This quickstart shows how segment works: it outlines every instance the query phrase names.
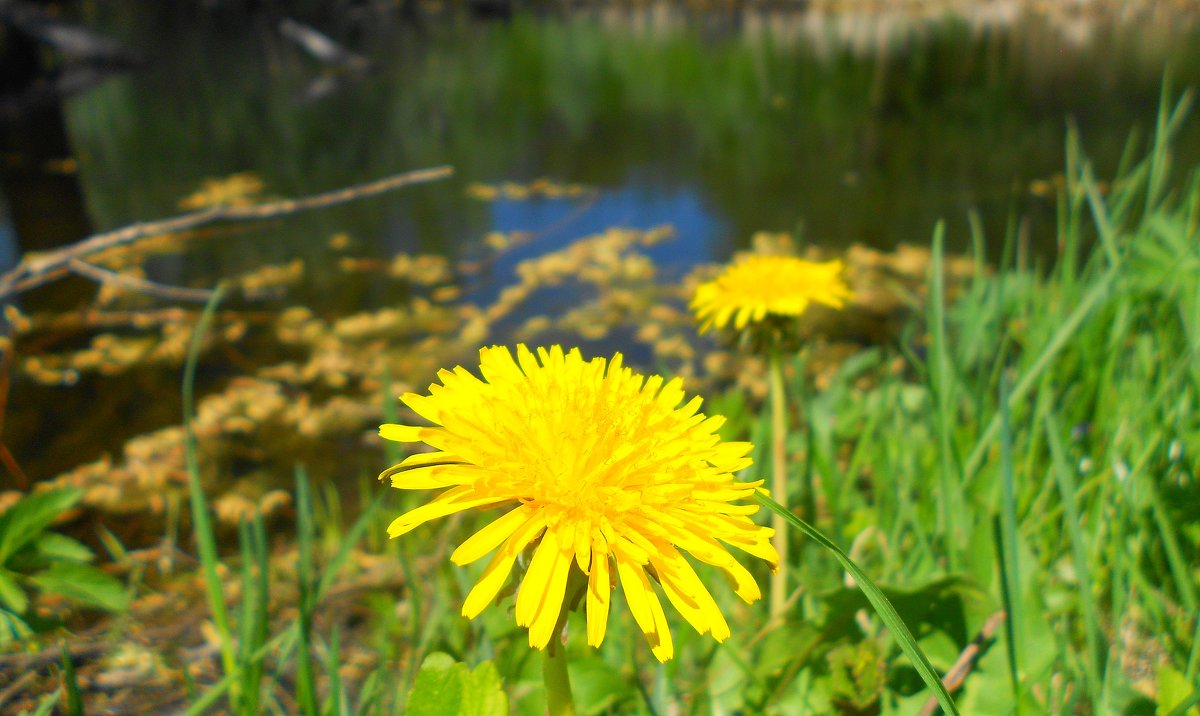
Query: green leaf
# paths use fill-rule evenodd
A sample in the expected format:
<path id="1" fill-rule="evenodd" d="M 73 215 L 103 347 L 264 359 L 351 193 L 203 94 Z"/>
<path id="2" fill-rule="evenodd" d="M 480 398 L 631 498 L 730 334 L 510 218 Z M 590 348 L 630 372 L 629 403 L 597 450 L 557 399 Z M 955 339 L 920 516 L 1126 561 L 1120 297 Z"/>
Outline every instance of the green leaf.
<path id="1" fill-rule="evenodd" d="M 597 655 L 589 655 L 583 658 L 572 659 L 569 664 L 569 669 L 575 702 L 579 713 L 586 716 L 612 711 L 613 707 L 625 703 L 636 697 L 636 693 L 632 687 L 631 680 L 622 675 L 618 669 Z"/>
<path id="2" fill-rule="evenodd" d="M 24 613 L 28 606 L 28 597 L 14 579 L 11 573 L 0 570 L 0 602 L 19 614 Z"/>
<path id="3" fill-rule="evenodd" d="M 467 677 L 463 712 L 464 716 L 507 716 L 509 711 L 507 696 L 504 691 L 502 682 L 494 664 L 488 661 L 477 666 Z"/>
<path id="4" fill-rule="evenodd" d="M 884 692 L 887 666 L 874 641 L 863 640 L 853 644 L 843 644 L 830 651 L 827 656 L 831 676 L 830 687 L 831 698 L 841 711 L 848 713 L 862 713 L 874 710 Z"/>
<path id="5" fill-rule="evenodd" d="M 1200 696 L 1182 673 L 1167 663 L 1158 668 L 1157 675 L 1157 716 L 1174 716 L 1178 714 L 1191 716 L 1200 712 L 1200 708 L 1193 707 L 1200 700 Z"/>
<path id="6" fill-rule="evenodd" d="M 32 629 L 16 614 L 4 609 L 0 608 L 0 645 L 4 645 L 13 640 L 18 640 L 23 639 L 32 634 Z"/>
<path id="7" fill-rule="evenodd" d="M 44 592 L 62 595 L 80 603 L 114 612 L 126 610 L 129 602 L 129 596 L 125 587 L 120 581 L 92 566 L 63 562 L 59 562 L 32 577 L 32 581 Z"/>
<path id="8" fill-rule="evenodd" d="M 61 697 L 61 688 L 45 696 L 38 704 L 37 708 L 28 716 L 48 716 L 53 712 Z"/>
<path id="9" fill-rule="evenodd" d="M 32 543 L 32 551 L 39 557 L 46 561 L 90 562 L 94 557 L 93 553 L 89 548 L 73 538 L 54 532 L 46 532 L 39 537 Z"/>
<path id="10" fill-rule="evenodd" d="M 956 658 L 960 649 L 973 638 L 991 614 L 997 610 L 999 604 L 968 577 L 950 575 L 926 582 L 903 586 L 878 585 L 904 622 L 924 638 L 930 633 L 941 633 L 951 638 L 955 644 L 951 662 Z M 825 611 L 823 627 L 827 633 L 851 633 L 858 612 L 871 606 L 865 594 L 856 587 L 840 587 L 816 595 Z"/>
<path id="11" fill-rule="evenodd" d="M 407 713 L 411 716 L 508 716 L 508 703 L 495 667 L 491 662 L 485 662 L 472 671 L 445 653 L 432 653 L 424 660 L 408 699 Z"/>
<path id="12" fill-rule="evenodd" d="M 60 644 L 62 675 L 67 694 L 67 702 L 66 709 L 68 716 L 83 716 L 83 710 L 82 699 L 77 675 L 65 641 Z"/>
<path id="13" fill-rule="evenodd" d="M 70 489 L 66 490 L 40 492 L 24 497 L 0 516 L 0 565 L 4 564 L 13 554 L 32 541 L 61 514 L 74 505 L 82 496 L 82 490 Z"/>
<path id="14" fill-rule="evenodd" d="M 944 711 L 953 716 L 959 716 L 959 712 L 949 694 L 908 628 L 886 596 L 847 554 L 818 530 L 769 497 L 760 492 L 754 496 L 758 501 L 772 511 L 781 516 L 793 526 L 834 554 L 845 570 L 850 574 L 888 628 L 923 680 L 932 691 Z"/>

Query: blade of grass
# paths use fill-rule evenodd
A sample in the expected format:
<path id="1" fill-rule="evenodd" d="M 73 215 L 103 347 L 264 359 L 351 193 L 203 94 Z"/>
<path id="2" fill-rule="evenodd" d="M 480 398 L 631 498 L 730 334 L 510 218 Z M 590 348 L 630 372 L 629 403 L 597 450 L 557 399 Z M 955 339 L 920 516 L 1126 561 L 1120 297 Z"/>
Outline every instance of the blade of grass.
<path id="1" fill-rule="evenodd" d="M 53 712 L 61 696 L 61 688 L 45 696 L 39 703 L 37 707 L 30 716 L 50 716 Z"/>
<path id="2" fill-rule="evenodd" d="M 1007 405 L 1011 409 L 1022 401 L 1057 355 L 1068 343 L 1095 307 L 1108 296 L 1112 284 L 1117 274 L 1110 270 L 1103 275 L 1087 292 L 1076 307 L 1056 331 L 1033 363 L 1008 394 Z M 963 472 L 964 480 L 970 481 L 981 465 L 988 448 L 1000 427 L 1001 416 L 998 411 L 981 434 L 974 449 L 967 459 Z"/>
<path id="3" fill-rule="evenodd" d="M 1110 267 L 1114 269 L 1120 266 L 1121 256 L 1116 240 L 1115 230 L 1110 220 L 1108 210 L 1104 200 L 1101 195 L 1090 165 L 1084 165 L 1081 175 L 1081 183 L 1092 211 L 1093 221 L 1095 226 Z"/>
<path id="4" fill-rule="evenodd" d="M 321 579 L 316 591 L 316 604 L 319 604 L 340 573 L 341 569 L 379 511 L 389 492 L 381 491 L 362 513 L 344 536 L 341 546 L 332 559 L 325 565 Z M 277 660 L 280 670 L 289 661 L 298 643 L 300 624 L 298 620 L 291 623 L 279 636 L 279 650 Z"/>
<path id="5" fill-rule="evenodd" d="M 66 694 L 66 713 L 70 716 L 83 716 L 84 712 L 81 693 L 75 668 L 64 640 L 60 645 L 61 651 L 61 663 L 63 671 L 62 677 Z"/>
<path id="6" fill-rule="evenodd" d="M 1143 474 L 1142 483 L 1150 502 L 1153 516 L 1161 538 L 1164 551 L 1179 594 L 1187 611 L 1191 613 L 1197 612 L 1197 598 L 1191 575 L 1191 570 L 1180 546 L 1177 535 L 1184 534 L 1176 526 L 1165 505 L 1151 475 Z"/>
<path id="7" fill-rule="evenodd" d="M 390 493 L 388 490 L 378 491 L 376 496 L 368 505 L 344 536 L 340 548 L 325 565 L 320 581 L 317 586 L 316 597 L 318 603 L 326 594 L 348 559 L 351 553 L 366 531 L 371 521 L 379 511 Z"/>
<path id="8" fill-rule="evenodd" d="M 261 659 L 256 660 L 251 657 L 267 639 L 269 624 L 269 569 L 265 530 L 261 515 L 256 514 L 250 522 L 243 522 L 238 526 L 242 556 L 243 603 L 240 619 L 239 663 L 243 664 L 240 709 L 243 713 L 253 714 L 259 712 L 259 698 L 264 667 Z"/>
<path id="9" fill-rule="evenodd" d="M 1044 416 L 1044 425 L 1052 460 L 1052 470 L 1058 486 L 1064 511 L 1063 519 L 1070 542 L 1075 572 L 1079 585 L 1078 592 L 1085 631 L 1085 639 L 1088 657 L 1085 662 L 1087 685 L 1091 702 L 1102 711 L 1106 711 L 1102 706 L 1104 698 L 1102 675 L 1105 669 L 1103 645 L 1104 639 L 1093 592 L 1093 584 L 1088 566 L 1087 551 L 1082 529 L 1083 519 L 1076 504 L 1078 497 L 1078 488 L 1061 439 L 1061 430 L 1055 413 L 1051 407 Z"/>
<path id="10" fill-rule="evenodd" d="M 242 601 L 238 620 L 237 661 L 246 667 L 241 671 L 242 677 L 239 690 L 240 699 L 235 711 L 246 714 L 254 713 L 258 707 L 258 690 L 253 684 L 255 669 L 248 659 L 255 649 L 254 638 L 256 623 L 261 616 L 255 608 L 257 600 L 255 594 L 257 587 L 253 572 L 255 564 L 254 553 L 249 524 L 243 520 L 238 526 L 241 561 Z"/>
<path id="11" fill-rule="evenodd" d="M 243 664 L 235 664 L 233 670 L 224 676 L 200 697 L 192 702 L 187 709 L 183 712 L 183 716 L 200 716 L 208 711 L 226 692 L 231 690 L 242 676 Z M 275 636 L 250 656 L 250 661 L 261 661 L 266 654 L 279 647 L 290 634 L 288 630 Z"/>
<path id="12" fill-rule="evenodd" d="M 228 675 L 237 671 L 236 655 L 230 630 L 228 614 L 217 566 L 219 559 L 214 532 L 210 518 L 206 499 L 201 484 L 196 439 L 192 423 L 194 412 L 194 391 L 195 375 L 204 338 L 211 324 L 215 310 L 225 293 L 227 287 L 220 283 L 204 308 L 192 336 L 184 368 L 182 392 L 185 461 L 193 525 L 194 536 L 202 567 L 207 599 L 217 634 L 224 673 Z"/>
<path id="13" fill-rule="evenodd" d="M 358 704 L 354 713 L 358 716 L 365 716 L 382 713 L 381 694 L 382 690 L 380 686 L 381 682 L 390 678 L 390 674 L 385 673 L 381 666 L 372 671 L 362 683 L 358 695 Z"/>
<path id="14" fill-rule="evenodd" d="M 1200 612 L 1195 612 L 1193 615 L 1194 626 L 1192 644 L 1186 667 L 1185 676 L 1190 681 L 1194 681 L 1200 668 Z"/>
<path id="15" fill-rule="evenodd" d="M 326 668 L 329 680 L 327 703 L 323 713 L 332 716 L 340 716 L 346 711 L 340 677 L 340 643 L 338 626 L 335 622 L 331 630 L 330 640 L 327 651 Z"/>
<path id="16" fill-rule="evenodd" d="M 1145 201 L 1144 213 L 1148 215 L 1158 206 L 1169 175 L 1169 148 L 1171 140 L 1183 119 L 1189 111 L 1192 101 L 1191 90 L 1183 92 L 1173 108 L 1168 111 L 1171 92 L 1169 74 L 1164 73 L 1153 146 L 1148 157 L 1149 171 Z"/>
<path id="17" fill-rule="evenodd" d="M 297 509 L 298 554 L 297 559 L 297 575 L 299 598 L 297 673 L 296 677 L 297 701 L 304 716 L 318 716 L 318 708 L 311 650 L 312 619 L 315 608 L 315 581 L 313 575 L 313 538 L 314 530 L 310 488 L 307 474 L 303 466 L 298 465 L 295 470 Z"/>
<path id="18" fill-rule="evenodd" d="M 945 553 L 949 571 L 957 572 L 960 564 L 960 545 L 964 542 L 958 520 L 962 510 L 961 480 L 958 469 L 959 461 L 953 444 L 954 408 L 951 394 L 954 381 L 948 352 L 946 334 L 944 273 L 943 268 L 944 224 L 939 222 L 935 229 L 932 242 L 932 256 L 929 280 L 929 303 L 927 319 L 930 333 L 930 348 L 929 387 L 934 398 L 940 468 L 939 472 L 940 496 L 939 528 L 942 534 L 942 547 Z"/>
<path id="19" fill-rule="evenodd" d="M 944 712 L 952 716 L 959 716 L 958 710 L 938 675 L 921 649 L 914 637 L 884 593 L 845 552 L 818 530 L 763 493 L 759 492 L 755 495 L 756 500 L 833 554 L 851 576 L 878 614 L 927 686 L 932 690 Z"/>
<path id="20" fill-rule="evenodd" d="M 1193 689 L 1192 693 L 1171 711 L 1167 716 L 1186 716 L 1187 712 L 1195 706 L 1200 705 L 1200 689 Z"/>
<path id="21" fill-rule="evenodd" d="M 1020 668 L 1023 662 L 1024 648 L 1022 627 L 1024 623 L 1022 592 L 1018 554 L 1017 524 L 1012 439 L 1007 397 L 1008 383 L 1006 376 L 1001 376 L 999 396 L 1000 422 L 1001 498 L 1000 530 L 1002 559 L 1001 570 L 1005 607 L 1009 617 L 1005 622 L 1008 639 L 1008 648 L 1012 693 L 1015 713 L 1021 714 Z"/>

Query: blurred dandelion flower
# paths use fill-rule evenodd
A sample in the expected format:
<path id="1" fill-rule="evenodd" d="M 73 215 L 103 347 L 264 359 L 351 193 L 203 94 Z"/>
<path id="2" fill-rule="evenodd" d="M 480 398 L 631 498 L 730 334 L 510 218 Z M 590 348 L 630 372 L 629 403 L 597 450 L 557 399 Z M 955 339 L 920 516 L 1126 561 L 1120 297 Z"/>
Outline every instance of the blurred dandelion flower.
<path id="1" fill-rule="evenodd" d="M 698 285 L 690 304 L 703 333 L 714 327 L 723 329 L 732 323 L 746 344 L 768 355 L 769 390 L 771 397 L 772 473 L 771 491 L 777 499 L 788 505 L 786 394 L 781 352 L 794 348 L 796 321 L 782 320 L 799 317 L 815 302 L 839 310 L 852 295 L 842 276 L 842 261 L 813 262 L 789 256 L 755 255 L 743 259 L 726 268 L 714 280 Z M 773 618 L 781 618 L 787 609 L 788 553 L 784 517 L 773 514 L 772 525 L 779 566 L 773 573 L 770 588 L 770 610 Z"/>
<path id="2" fill-rule="evenodd" d="M 814 262 L 787 256 L 753 256 L 741 260 L 725 269 L 717 278 L 698 286 L 690 305 L 700 322 L 702 334 L 713 327 L 722 328 L 733 322 L 736 329 L 741 330 L 752 322 L 760 322 L 770 314 L 799 317 L 813 302 L 840 309 L 852 295 L 842 277 L 842 261 Z"/>
<path id="3" fill-rule="evenodd" d="M 733 503 L 751 497 L 759 482 L 736 482 L 733 474 L 750 464 L 750 443 L 722 442 L 715 432 L 725 419 L 699 414 L 700 398 L 685 400 L 680 381 L 640 375 L 622 365 L 622 355 L 585 361 L 577 348 L 565 353 L 559 345 L 534 352 L 519 344 L 515 358 L 505 346 L 480 350 L 480 379 L 462 367 L 440 372 L 428 395 L 406 394 L 400 399 L 434 426 L 382 425 L 379 434 L 390 440 L 428 443 L 436 452 L 414 454 L 381 475 L 399 489 L 446 489 L 430 502 L 395 519 L 388 534 L 397 537 L 432 519 L 473 508 L 506 506 L 506 512 L 462 543 L 450 557 L 458 565 L 469 564 L 495 551 L 481 578 L 467 596 L 461 613 L 472 619 L 496 598 L 524 549 L 534 549 L 516 599 L 516 621 L 529 629 L 529 645 L 543 650 L 551 640 L 563 610 L 572 607 L 567 578 L 576 569 L 580 586 L 586 581 L 587 643 L 599 647 L 605 636 L 612 592 L 619 581 L 634 619 L 660 661 L 672 658 L 672 640 L 654 581 L 679 613 L 698 631 L 723 641 L 731 632 L 720 609 L 683 552 L 724 572 L 738 596 L 750 603 L 762 596 L 753 576 L 730 554 L 729 545 L 775 565 L 778 557 L 770 542 L 773 531 L 750 521 L 758 506 Z"/>

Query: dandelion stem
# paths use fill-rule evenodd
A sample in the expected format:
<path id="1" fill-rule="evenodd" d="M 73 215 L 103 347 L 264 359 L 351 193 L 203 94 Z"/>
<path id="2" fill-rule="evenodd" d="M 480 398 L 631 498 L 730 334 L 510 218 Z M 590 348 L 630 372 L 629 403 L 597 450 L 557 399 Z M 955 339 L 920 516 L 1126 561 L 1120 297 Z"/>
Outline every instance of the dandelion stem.
<path id="1" fill-rule="evenodd" d="M 548 716 L 575 716 L 576 712 L 573 700 L 567 665 L 566 645 L 555 639 L 545 651 L 543 666 L 543 672 L 547 701 Z"/>
<path id="2" fill-rule="evenodd" d="M 773 474 L 771 488 L 773 498 L 785 506 L 789 504 L 788 495 L 786 440 L 787 431 L 786 418 L 786 398 L 780 352 L 778 346 L 772 346 L 769 355 L 769 386 L 771 405 L 771 429 Z M 787 596 L 787 572 L 788 558 L 787 525 L 783 516 L 774 513 L 772 517 L 773 541 L 779 557 L 778 570 L 772 575 L 770 589 L 770 612 L 772 620 L 781 619 L 784 613 Z"/>

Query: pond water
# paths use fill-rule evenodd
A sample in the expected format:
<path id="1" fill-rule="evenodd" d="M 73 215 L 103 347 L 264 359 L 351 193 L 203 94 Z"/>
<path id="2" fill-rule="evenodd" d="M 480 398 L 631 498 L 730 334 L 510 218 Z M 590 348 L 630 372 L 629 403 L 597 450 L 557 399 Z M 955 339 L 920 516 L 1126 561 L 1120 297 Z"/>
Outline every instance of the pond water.
<path id="1" fill-rule="evenodd" d="M 678 239 L 647 249 L 667 278 L 680 276 L 697 263 L 725 260 L 757 231 L 788 231 L 830 249 L 857 243 L 880 248 L 927 242 L 936 221 L 945 219 L 951 248 L 969 249 L 968 213 L 977 212 L 994 256 L 1011 221 L 1023 226 L 1042 257 L 1053 253 L 1053 178 L 1063 165 L 1066 127 L 1074 125 L 1101 178 L 1113 173 L 1131 132 L 1152 132 L 1167 67 L 1174 89 L 1200 83 L 1200 33 L 1194 26 L 1138 25 L 1042 16 L 933 20 L 900 16 L 824 16 L 798 10 L 695 14 L 663 5 L 504 20 L 430 19 L 416 25 L 378 14 L 304 18 L 373 62 L 369 73 L 332 73 L 277 34 L 276 21 L 223 6 L 209 11 L 179 3 L 87 3 L 79 20 L 118 39 L 148 59 L 144 67 L 110 77 L 52 107 L 53 120 L 20 127 L 20 135 L 60 141 L 14 143 L 21 120 L 8 120 L 8 154 L 70 152 L 76 162 L 45 185 L 6 183 L 0 218 L 0 261 L 10 268 L 19 250 L 44 249 L 78 240 L 82 230 L 98 231 L 181 213 L 179 202 L 207 180 L 249 171 L 261 179 L 267 196 L 300 196 L 417 168 L 447 164 L 456 170 L 449 180 L 263 224 L 216 232 L 185 253 L 156 257 L 147 267 L 149 278 L 176 285 L 208 287 L 220 278 L 267 264 L 305 259 L 306 277 L 289 299 L 328 317 L 375 309 L 400 299 L 395 288 L 374 276 L 347 279 L 330 255 L 330 238 L 344 233 L 358 256 L 387 260 L 399 252 L 435 252 L 458 258 L 473 255 L 489 232 L 531 231 L 539 237 L 464 284 L 466 298 L 486 304 L 509 282 L 517 261 L 613 226 L 674 226 Z M 160 376 L 90 381 L 82 398 L 15 384 L 6 441 L 36 480 L 95 457 L 128 435 L 178 421 L 178 371 Z M 587 188 L 581 196 L 483 201 L 468 191 L 473 184 L 528 183 L 541 178 Z M 1200 163 L 1200 127 L 1190 121 L 1176 144 L 1179 166 Z M 123 407 L 78 423 L 83 406 L 105 390 L 121 390 Z M 55 439 L 72 422 L 70 442 Z M 39 210 L 61 220 L 36 220 Z"/>

